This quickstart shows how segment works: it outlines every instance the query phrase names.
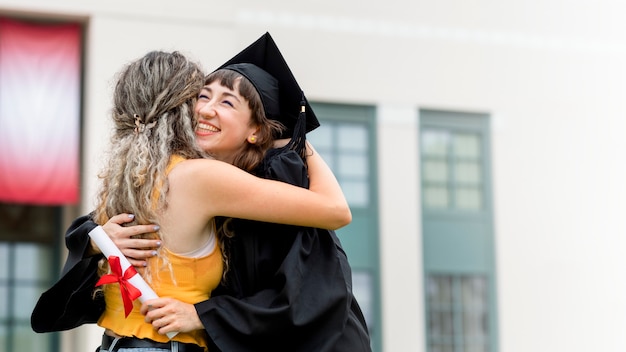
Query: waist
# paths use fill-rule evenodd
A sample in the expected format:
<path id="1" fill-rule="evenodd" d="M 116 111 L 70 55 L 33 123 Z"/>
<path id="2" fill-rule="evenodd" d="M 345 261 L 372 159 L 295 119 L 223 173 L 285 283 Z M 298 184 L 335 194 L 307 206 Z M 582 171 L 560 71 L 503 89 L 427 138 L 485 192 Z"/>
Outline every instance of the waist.
<path id="1" fill-rule="evenodd" d="M 182 352 L 205 352 L 204 348 L 198 345 L 190 343 L 184 343 L 176 341 L 164 342 L 159 342 L 148 339 L 143 339 L 127 337 L 117 338 L 104 334 L 102 340 L 100 350 L 104 351 L 113 352 L 123 348 L 148 348 L 161 349 Z"/>

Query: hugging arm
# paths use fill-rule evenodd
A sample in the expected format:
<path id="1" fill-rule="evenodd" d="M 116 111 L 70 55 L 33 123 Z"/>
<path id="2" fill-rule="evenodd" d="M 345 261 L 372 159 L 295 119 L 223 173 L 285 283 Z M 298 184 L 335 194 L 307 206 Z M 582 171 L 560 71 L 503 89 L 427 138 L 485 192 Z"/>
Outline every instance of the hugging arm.
<path id="1" fill-rule="evenodd" d="M 66 232 L 65 238 L 68 255 L 59 279 L 52 287 L 41 295 L 31 315 L 31 326 L 35 332 L 47 332 L 67 330 L 88 323 L 95 323 L 104 309 L 104 301 L 101 296 L 94 296 L 94 288 L 99 276 L 97 272 L 99 259 L 103 258 L 98 249 L 93 247 L 88 233 L 97 226 L 89 213 L 74 220 Z M 142 225 L 125 228 L 119 225 L 128 219 L 128 214 L 121 214 L 112 218 L 104 227 L 108 234 L 114 233 L 117 237 L 115 241 L 125 255 L 133 255 L 144 258 L 151 253 L 150 246 L 154 246 L 154 240 L 138 239 L 131 240 L 130 236 L 135 235 L 141 231 L 146 232 L 152 231 L 154 225 Z M 129 258 L 134 265 L 143 261 Z M 130 247 L 132 244 L 140 249 Z"/>
<path id="2" fill-rule="evenodd" d="M 278 181 L 269 180 L 253 176 L 229 164 L 214 160 L 198 159 L 183 161 L 169 174 L 170 186 L 179 190 L 175 194 L 170 194 L 172 203 L 185 203 L 186 215 L 198 219 L 204 219 L 208 221 L 214 217 L 221 216 L 293 225 L 330 229 L 336 229 L 347 225 L 351 220 L 351 214 L 346 200 L 336 179 L 328 167 L 317 153 L 312 153 L 307 159 L 311 181 L 309 189 L 291 185 Z"/>

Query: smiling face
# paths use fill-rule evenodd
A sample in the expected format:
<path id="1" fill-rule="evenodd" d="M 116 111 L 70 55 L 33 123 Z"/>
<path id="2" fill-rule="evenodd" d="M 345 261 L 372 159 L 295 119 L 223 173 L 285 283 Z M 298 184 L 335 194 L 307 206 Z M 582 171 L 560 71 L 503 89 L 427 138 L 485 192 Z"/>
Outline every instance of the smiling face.
<path id="1" fill-rule="evenodd" d="M 196 137 L 198 145 L 205 151 L 219 160 L 231 163 L 245 148 L 247 143 L 255 142 L 256 134 L 258 127 L 251 122 L 252 111 L 247 100 L 238 93 L 238 81 L 232 90 L 216 80 L 204 86 L 200 93 L 194 110 L 198 119 L 198 125 L 196 129 Z"/>

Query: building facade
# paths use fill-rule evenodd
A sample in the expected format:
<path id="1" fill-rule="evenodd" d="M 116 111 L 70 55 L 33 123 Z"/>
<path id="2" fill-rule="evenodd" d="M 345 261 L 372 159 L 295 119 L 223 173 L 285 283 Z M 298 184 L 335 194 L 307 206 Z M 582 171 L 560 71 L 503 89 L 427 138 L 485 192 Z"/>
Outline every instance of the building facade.
<path id="1" fill-rule="evenodd" d="M 626 90 L 626 25 L 621 17 L 626 5 L 611 1 L 562 3 L 554 0 L 496 3 L 484 0 L 451 3 L 328 1 L 299 3 L 240 1 L 221 3 L 188 1 L 82 1 L 0 0 L 0 144 L 16 138 L 0 155 L 21 155 L 19 128 L 41 129 L 42 124 L 53 126 L 48 100 L 31 96 L 20 111 L 2 108 L 16 95 L 23 82 L 38 82 L 47 76 L 36 69 L 52 65 L 32 63 L 11 79 L 19 70 L 7 67 L 6 45 L 16 31 L 1 24 L 16 23 L 41 29 L 26 35 L 36 39 L 62 25 L 74 28 L 73 50 L 78 52 L 69 99 L 57 110 L 70 113 L 69 135 L 77 144 L 58 149 L 73 155 L 78 177 L 75 182 L 76 195 L 39 203 L 50 184 L 39 184 L 33 199 L 10 198 L 16 186 L 7 182 L 15 168 L 5 162 L 0 171 L 6 190 L 0 196 L 0 351 L 87 351 L 97 348 L 102 330 L 94 325 L 56 334 L 34 334 L 29 327 L 30 312 L 39 294 L 57 278 L 65 257 L 63 234 L 72 219 L 93 209 L 101 160 L 108 138 L 112 85 L 121 66 L 151 50 L 179 50 L 199 62 L 209 72 L 267 31 L 272 34 L 323 124 L 309 136 L 338 176 L 353 212 L 354 222 L 338 232 L 353 267 L 354 289 L 368 321 L 374 352 L 480 352 L 625 351 L 626 341 L 621 331 L 626 324 L 626 240 L 622 239 L 626 226 L 620 211 L 626 195 L 626 167 L 620 155 L 626 148 L 626 100 L 622 96 Z M 51 90 L 39 93 L 46 97 L 54 95 L 57 80 L 49 78 Z M 46 128 L 43 139 L 62 132 Z M 36 188 L 33 180 L 30 185 L 20 196 Z M 50 52 L 68 53 L 55 46 Z"/>

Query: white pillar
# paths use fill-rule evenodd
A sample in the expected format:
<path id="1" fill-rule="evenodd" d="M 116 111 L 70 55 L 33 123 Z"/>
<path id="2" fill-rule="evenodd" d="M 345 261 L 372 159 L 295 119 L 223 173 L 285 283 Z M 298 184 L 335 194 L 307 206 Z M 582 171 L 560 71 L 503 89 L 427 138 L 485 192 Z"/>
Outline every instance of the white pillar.
<path id="1" fill-rule="evenodd" d="M 380 217 L 381 296 L 382 295 L 383 351 L 423 351 L 425 345 L 423 293 L 423 269 L 421 231 L 421 212 L 420 203 L 418 138 L 419 134 L 418 111 L 414 106 L 382 105 L 377 106 L 378 126 L 378 157 Z"/>

